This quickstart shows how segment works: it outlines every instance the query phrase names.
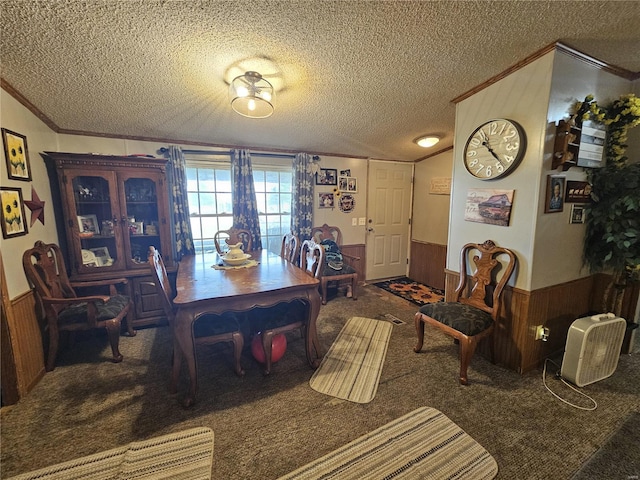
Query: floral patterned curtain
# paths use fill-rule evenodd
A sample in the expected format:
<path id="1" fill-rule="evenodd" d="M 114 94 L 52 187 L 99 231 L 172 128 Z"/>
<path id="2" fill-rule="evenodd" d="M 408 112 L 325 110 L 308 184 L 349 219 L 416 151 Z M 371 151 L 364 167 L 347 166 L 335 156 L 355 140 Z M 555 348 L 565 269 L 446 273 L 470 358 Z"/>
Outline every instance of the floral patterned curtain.
<path id="1" fill-rule="evenodd" d="M 232 167 L 232 183 L 233 221 L 234 227 L 249 230 L 252 235 L 252 242 L 254 250 L 262 248 L 259 218 L 249 150 L 233 150 Z"/>
<path id="2" fill-rule="evenodd" d="M 310 238 L 313 219 L 313 195 L 314 191 L 313 182 L 314 175 L 313 170 L 314 166 L 311 155 L 304 153 L 298 153 L 293 160 L 293 192 L 292 201 L 291 228 L 294 234 L 298 236 L 301 242 Z"/>
<path id="3" fill-rule="evenodd" d="M 170 201 L 174 207 L 170 210 L 171 222 L 173 226 L 173 230 L 172 245 L 174 257 L 179 260 L 185 255 L 191 255 L 195 254 L 190 223 L 187 192 L 186 177 L 186 162 L 181 148 L 176 146 L 169 146 L 168 178 L 170 197 Z"/>

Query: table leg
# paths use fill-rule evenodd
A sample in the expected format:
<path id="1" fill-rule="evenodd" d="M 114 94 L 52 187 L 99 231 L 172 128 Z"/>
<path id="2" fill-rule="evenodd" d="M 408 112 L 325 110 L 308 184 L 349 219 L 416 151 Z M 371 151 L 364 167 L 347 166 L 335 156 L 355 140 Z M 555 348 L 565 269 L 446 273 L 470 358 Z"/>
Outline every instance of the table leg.
<path id="1" fill-rule="evenodd" d="M 176 315 L 174 333 L 180 352 L 173 352 L 180 355 L 186 360 L 189 374 L 189 390 L 183 402 L 184 407 L 191 407 L 195 401 L 197 390 L 197 372 L 195 348 L 192 336 L 192 331 L 193 315 L 180 309 L 179 309 Z M 175 368 L 172 375 L 176 375 Z"/>
<path id="2" fill-rule="evenodd" d="M 306 329 L 306 349 L 307 359 L 311 367 L 315 369 L 319 367 L 323 355 L 321 349 L 317 333 L 316 321 L 320 311 L 321 301 L 317 286 L 315 286 L 308 291 L 308 299 L 310 303 L 308 322 L 308 325 Z"/>

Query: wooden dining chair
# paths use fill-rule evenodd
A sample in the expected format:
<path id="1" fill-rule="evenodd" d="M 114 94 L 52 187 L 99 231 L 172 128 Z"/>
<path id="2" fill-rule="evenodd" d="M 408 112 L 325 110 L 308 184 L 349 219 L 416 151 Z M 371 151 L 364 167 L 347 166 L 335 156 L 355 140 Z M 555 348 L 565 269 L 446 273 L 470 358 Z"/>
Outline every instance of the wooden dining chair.
<path id="1" fill-rule="evenodd" d="M 238 243 L 242 243 L 243 252 L 248 252 L 252 250 L 252 236 L 249 230 L 233 227 L 228 230 L 223 230 L 217 231 L 214 235 L 214 245 L 219 255 L 223 255 L 228 249 L 228 245 L 234 245 Z"/>
<path id="2" fill-rule="evenodd" d="M 261 309 L 261 320 L 263 328 L 261 341 L 265 355 L 265 366 L 264 371 L 266 375 L 270 374 L 272 365 L 272 340 L 275 335 L 299 329 L 304 339 L 306 333 L 309 305 L 305 302 L 298 300 L 280 304 L 266 309 Z M 321 246 L 316 244 L 312 241 L 307 240 L 302 243 L 300 254 L 300 267 L 309 275 L 315 278 L 319 278 L 319 271 L 324 259 L 324 251 Z"/>
<path id="3" fill-rule="evenodd" d="M 54 370 L 59 343 L 60 331 L 71 332 L 94 329 L 106 329 L 110 344 L 114 363 L 122 362 L 123 357 L 119 350 L 119 340 L 122 320 L 125 320 L 133 304 L 129 297 L 118 293 L 115 285 L 126 285 L 129 281 L 125 278 L 76 282 L 71 282 L 68 277 L 60 248 L 55 244 L 46 244 L 38 239 L 32 247 L 23 253 L 23 267 L 28 280 L 35 290 L 36 297 L 46 317 L 49 336 L 49 345 L 46 371 Z M 104 293 L 82 296 L 77 295 L 76 288 L 93 289 L 108 287 L 109 295 Z M 129 336 L 135 336 L 136 332 L 132 328 L 131 321 L 126 321 Z"/>
<path id="4" fill-rule="evenodd" d="M 464 385 L 468 384 L 467 372 L 470 362 L 479 341 L 491 335 L 500 316 L 501 295 L 506 284 L 513 272 L 516 264 L 516 256 L 511 250 L 498 246 L 490 239 L 481 244 L 469 243 L 462 247 L 460 255 L 460 281 L 455 293 L 455 301 L 432 303 L 422 306 L 415 315 L 414 319 L 418 340 L 414 349 L 416 353 L 422 350 L 424 338 L 425 324 L 432 325 L 458 341 L 460 352 L 460 365 L 459 382 Z M 494 347 L 491 341 L 490 346 L 491 361 L 494 362 Z M 499 261 L 498 257 L 506 259 L 505 265 Z M 473 272 L 468 272 L 469 267 L 473 268 Z M 474 266 L 469 265 L 472 258 Z"/>
<path id="5" fill-rule="evenodd" d="M 338 284 L 343 281 L 348 281 L 346 295 L 356 300 L 357 296 L 358 268 L 360 257 L 347 254 L 342 251 L 342 234 L 340 229 L 335 226 L 329 226 L 326 223 L 319 227 L 313 227 L 311 231 L 311 237 L 315 243 L 325 246 L 325 258 L 320 275 L 320 283 L 322 302 L 323 305 L 327 303 L 327 291 L 329 283 L 334 283 Z M 342 264 L 337 266 L 332 264 L 329 257 L 333 248 L 334 250 L 336 244 L 342 259 Z"/>
<path id="6" fill-rule="evenodd" d="M 238 321 L 232 314 L 216 315 L 205 314 L 194 321 L 193 332 L 195 345 L 210 345 L 222 342 L 229 342 L 233 344 L 234 366 L 235 373 L 240 377 L 245 373 L 240 362 L 242 350 L 244 345 L 244 338 Z M 173 292 L 162 257 L 154 246 L 149 246 L 148 259 L 155 287 L 170 325 L 174 329 L 176 309 L 173 303 Z M 174 351 L 172 376 L 171 381 L 171 391 L 176 391 L 181 364 L 181 358 L 177 358 Z"/>
<path id="7" fill-rule="evenodd" d="M 283 236 L 282 244 L 281 247 L 280 256 L 290 262 L 296 265 L 298 264 L 298 259 L 300 251 L 299 248 L 299 239 L 293 232 L 289 232 Z"/>

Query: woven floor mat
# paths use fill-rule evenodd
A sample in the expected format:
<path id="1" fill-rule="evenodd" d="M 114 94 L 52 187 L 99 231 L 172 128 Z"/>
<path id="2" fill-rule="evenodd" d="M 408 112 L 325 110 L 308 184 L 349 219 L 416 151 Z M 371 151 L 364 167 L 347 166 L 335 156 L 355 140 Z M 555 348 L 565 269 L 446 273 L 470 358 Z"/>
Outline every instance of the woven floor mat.
<path id="1" fill-rule="evenodd" d="M 357 403 L 368 403 L 375 397 L 387 349 L 388 343 L 393 327 L 391 323 L 384 321 L 361 317 L 352 317 L 347 321 L 336 339 L 323 359 L 321 364 L 310 380 L 311 388 L 321 393 Z"/>
<path id="2" fill-rule="evenodd" d="M 499 470 L 496 461 L 483 447 L 440 411 L 429 407 L 421 407 L 284 476 L 278 480 L 338 479 L 343 480 L 380 479 L 465 479 L 474 480 L 493 479 Z"/>

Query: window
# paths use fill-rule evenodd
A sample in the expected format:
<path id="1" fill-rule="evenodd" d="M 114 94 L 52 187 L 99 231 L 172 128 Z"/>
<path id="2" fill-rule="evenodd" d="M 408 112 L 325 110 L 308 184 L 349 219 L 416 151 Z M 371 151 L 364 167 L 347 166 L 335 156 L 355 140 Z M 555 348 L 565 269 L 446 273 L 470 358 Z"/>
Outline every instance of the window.
<path id="1" fill-rule="evenodd" d="M 185 155 L 187 162 L 187 190 L 194 246 L 197 253 L 215 252 L 213 237 L 217 231 L 230 229 L 233 224 L 232 209 L 231 167 L 229 154 L 203 155 Z M 252 158 L 252 165 L 260 225 L 262 246 L 270 251 L 279 254 L 282 237 L 290 230 L 292 190 L 292 170 L 290 158 L 276 156 L 262 157 L 257 153 Z"/>

